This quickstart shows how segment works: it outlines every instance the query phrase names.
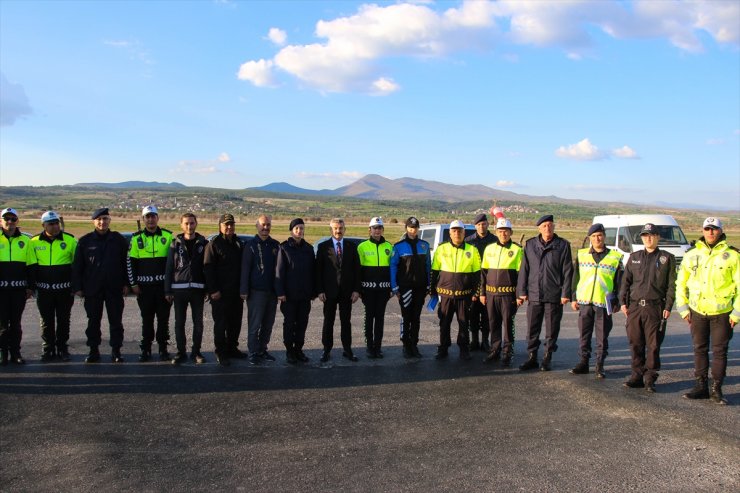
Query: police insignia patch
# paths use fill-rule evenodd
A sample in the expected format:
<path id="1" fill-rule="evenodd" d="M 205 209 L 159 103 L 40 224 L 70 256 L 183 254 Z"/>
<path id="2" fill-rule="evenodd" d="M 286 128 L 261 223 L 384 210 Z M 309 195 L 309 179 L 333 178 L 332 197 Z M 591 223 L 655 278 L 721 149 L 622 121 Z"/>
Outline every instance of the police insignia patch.
<path id="1" fill-rule="evenodd" d="M 508 254 L 509 257 L 513 257 L 514 253 L 513 251 L 509 251 Z"/>
<path id="2" fill-rule="evenodd" d="M 66 249 L 67 245 L 66 242 L 62 242 L 61 244 L 60 242 L 60 247 L 62 250 Z"/>
<path id="3" fill-rule="evenodd" d="M 202 245 L 199 245 L 197 250 L 199 254 L 203 252 L 203 248 L 204 249 Z"/>
<path id="4" fill-rule="evenodd" d="M 471 258 L 472 255 L 471 252 L 465 252 L 465 254 L 467 258 Z"/>
<path id="5" fill-rule="evenodd" d="M 385 254 L 388 255 L 390 255 L 390 250 L 386 248 L 385 250 Z"/>
<path id="6" fill-rule="evenodd" d="M 19 241 L 18 244 L 19 248 L 24 248 L 25 244 L 25 242 L 21 241 Z"/>
<path id="7" fill-rule="evenodd" d="M 163 245 L 166 244 L 166 239 L 165 237 L 161 237 L 161 242 Z"/>
<path id="8" fill-rule="evenodd" d="M 667 261 L 667 257 L 663 256 L 661 256 L 660 258 L 659 256 L 659 261 L 661 264 L 665 264 Z"/>
<path id="9" fill-rule="evenodd" d="M 723 260 L 727 260 L 728 259 L 730 255 L 729 252 L 725 252 L 724 254 L 723 252 L 722 258 Z"/>

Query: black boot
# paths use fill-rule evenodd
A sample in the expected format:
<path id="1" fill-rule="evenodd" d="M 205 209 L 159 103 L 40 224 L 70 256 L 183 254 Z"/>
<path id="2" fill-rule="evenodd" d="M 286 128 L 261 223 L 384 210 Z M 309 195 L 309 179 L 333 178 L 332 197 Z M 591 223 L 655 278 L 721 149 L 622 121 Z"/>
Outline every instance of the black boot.
<path id="1" fill-rule="evenodd" d="M 407 359 L 410 359 L 414 357 L 413 348 L 411 343 L 407 341 L 403 341 L 403 357 Z"/>
<path id="2" fill-rule="evenodd" d="M 141 352 L 139 358 L 138 357 L 139 362 L 146 362 L 150 360 L 151 356 L 151 347 L 142 346 L 141 348 Z"/>
<path id="3" fill-rule="evenodd" d="M 571 369 L 570 372 L 572 374 L 589 374 L 589 358 L 582 355 L 580 362 Z"/>
<path id="4" fill-rule="evenodd" d="M 538 368 L 537 352 L 529 352 L 529 358 L 526 362 L 519 366 L 520 371 L 525 371 L 532 370 Z"/>
<path id="5" fill-rule="evenodd" d="M 168 351 L 167 345 L 166 343 L 164 344 L 159 344 L 158 349 L 159 357 L 160 361 L 168 361 L 172 358 L 171 357 Z"/>
<path id="6" fill-rule="evenodd" d="M 69 352 L 68 348 L 65 344 L 64 346 L 60 346 L 57 351 L 57 354 L 60 359 L 64 362 L 68 362 L 71 360 L 71 356 Z"/>
<path id="7" fill-rule="evenodd" d="M 540 370 L 543 371 L 551 371 L 551 367 L 552 353 L 551 351 L 546 351 L 544 354 L 542 362 L 540 366 Z"/>
<path id="8" fill-rule="evenodd" d="M 511 352 L 507 351 L 504 354 L 501 364 L 505 367 L 509 367 L 511 364 L 513 355 Z"/>
<path id="9" fill-rule="evenodd" d="M 435 359 L 439 360 L 447 358 L 448 354 L 448 350 L 447 348 L 442 346 L 438 346 L 438 348 L 437 352 L 435 356 Z"/>
<path id="10" fill-rule="evenodd" d="M 696 382 L 694 388 L 690 392 L 683 394 L 683 397 L 689 399 L 708 399 L 709 395 L 708 382 L 707 377 L 696 377 Z"/>
<path id="11" fill-rule="evenodd" d="M 9 361 L 9 353 L 7 349 L 3 349 L 1 350 L 0 351 L 0 366 L 7 366 Z"/>
<path id="12" fill-rule="evenodd" d="M 50 362 L 54 361 L 55 357 L 55 352 L 51 349 L 47 348 L 45 349 L 44 349 L 40 358 L 41 362 Z"/>
<path id="13" fill-rule="evenodd" d="M 481 335 L 481 351 L 484 352 L 489 353 L 491 350 L 491 346 L 489 342 L 489 334 L 486 332 L 482 332 Z"/>
<path id="14" fill-rule="evenodd" d="M 605 377 L 604 365 L 603 361 L 600 361 L 596 363 L 595 370 L 596 378 L 599 379 L 604 379 Z"/>
<path id="15" fill-rule="evenodd" d="M 122 363 L 124 362 L 124 358 L 122 356 L 120 348 L 114 348 L 113 347 L 111 356 L 112 358 L 112 362 L 117 363 Z"/>
<path id="16" fill-rule="evenodd" d="M 422 355 L 419 350 L 418 347 L 417 343 L 413 343 L 411 346 L 412 354 L 413 352 L 413 357 L 419 359 L 417 358 L 422 358 Z"/>
<path id="17" fill-rule="evenodd" d="M 711 388 L 710 399 L 714 402 L 718 404 L 727 405 L 727 400 L 723 398 L 722 389 L 722 382 L 715 380 L 712 384 Z"/>
<path id="18" fill-rule="evenodd" d="M 91 346 L 89 352 L 88 356 L 85 359 L 85 363 L 98 363 L 100 360 L 100 354 L 97 346 Z"/>
<path id="19" fill-rule="evenodd" d="M 469 345 L 469 350 L 472 351 L 476 351 L 480 349 L 481 348 L 479 340 L 479 335 L 478 331 L 471 331 L 471 341 Z"/>

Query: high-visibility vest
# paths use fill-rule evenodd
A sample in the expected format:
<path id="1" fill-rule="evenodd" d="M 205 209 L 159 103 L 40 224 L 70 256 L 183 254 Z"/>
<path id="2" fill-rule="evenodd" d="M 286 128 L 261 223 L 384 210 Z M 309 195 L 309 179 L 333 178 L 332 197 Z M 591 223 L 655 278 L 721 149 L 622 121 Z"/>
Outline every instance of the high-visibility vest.
<path id="1" fill-rule="evenodd" d="M 592 304 L 602 308 L 606 307 L 606 298 L 608 294 L 614 292 L 615 277 L 621 263 L 622 255 L 615 250 L 610 250 L 607 254 L 600 262 L 596 263 L 589 248 L 579 249 L 577 254 L 579 273 L 579 280 L 576 290 L 576 299 L 578 304 Z"/>

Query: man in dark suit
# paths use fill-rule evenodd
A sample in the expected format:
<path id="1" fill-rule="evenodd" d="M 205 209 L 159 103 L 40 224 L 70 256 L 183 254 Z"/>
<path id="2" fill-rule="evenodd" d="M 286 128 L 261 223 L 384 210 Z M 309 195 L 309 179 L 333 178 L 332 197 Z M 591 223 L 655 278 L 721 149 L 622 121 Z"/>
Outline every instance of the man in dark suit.
<path id="1" fill-rule="evenodd" d="M 339 306 L 341 330 L 341 340 L 344 351 L 343 356 L 354 363 L 359 359 L 352 353 L 351 318 L 352 305 L 360 298 L 360 263 L 356 245 L 343 239 L 345 230 L 344 220 L 340 218 L 333 218 L 330 223 L 332 237 L 318 245 L 316 260 L 316 290 L 318 297 L 324 304 L 323 312 L 324 318 L 322 333 L 322 341 L 324 352 L 321 361 L 325 362 L 329 360 L 331 350 L 333 346 L 333 328 L 336 315 L 337 306 Z"/>

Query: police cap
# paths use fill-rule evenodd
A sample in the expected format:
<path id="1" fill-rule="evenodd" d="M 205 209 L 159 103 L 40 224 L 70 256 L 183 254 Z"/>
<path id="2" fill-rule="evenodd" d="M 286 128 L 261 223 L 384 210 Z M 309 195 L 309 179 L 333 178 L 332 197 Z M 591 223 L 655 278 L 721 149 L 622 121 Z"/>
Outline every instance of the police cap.
<path id="1" fill-rule="evenodd" d="M 538 226 L 545 222 L 551 221 L 549 222 L 554 222 L 554 216 L 552 215 L 544 215 L 538 219 L 536 223 L 536 226 Z"/>
<path id="2" fill-rule="evenodd" d="M 100 216 L 109 215 L 109 209 L 107 208 L 100 208 L 93 211 L 91 218 L 94 219 L 92 220 L 99 218 Z"/>
<path id="3" fill-rule="evenodd" d="M 604 225 L 600 223 L 596 223 L 591 225 L 589 229 L 588 228 L 587 236 L 591 236 L 591 235 L 599 232 L 601 233 L 605 233 Z"/>

